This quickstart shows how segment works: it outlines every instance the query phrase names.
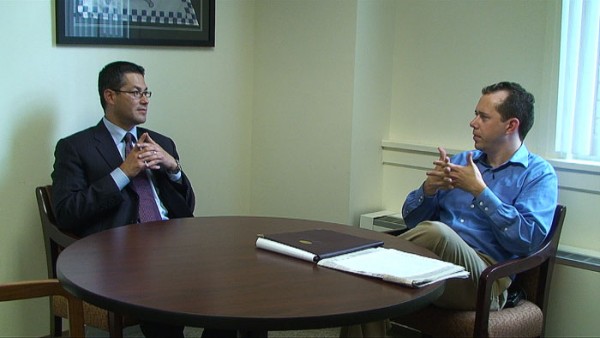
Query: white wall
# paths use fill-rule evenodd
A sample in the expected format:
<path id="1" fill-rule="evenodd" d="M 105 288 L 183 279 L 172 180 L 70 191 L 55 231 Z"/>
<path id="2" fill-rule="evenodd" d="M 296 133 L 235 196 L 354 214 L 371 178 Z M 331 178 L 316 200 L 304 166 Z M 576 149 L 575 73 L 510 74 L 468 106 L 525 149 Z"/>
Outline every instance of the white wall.
<path id="1" fill-rule="evenodd" d="M 394 59 L 394 73 L 393 96 L 390 126 L 390 139 L 405 142 L 464 149 L 472 147 L 469 124 L 474 115 L 474 109 L 483 87 L 496 82 L 506 80 L 519 82 L 536 96 L 536 126 L 527 139 L 529 148 L 534 151 L 546 152 L 546 144 L 551 144 L 553 135 L 546 128 L 548 121 L 554 120 L 554 101 L 556 88 L 551 86 L 547 78 L 556 72 L 555 66 L 558 62 L 551 57 L 558 52 L 557 18 L 558 0 L 464 1 L 404 0 L 397 3 L 396 36 Z M 417 125 L 423 128 L 413 128 Z"/>
<path id="2" fill-rule="evenodd" d="M 351 149 L 357 5 L 355 1 L 339 0 L 321 1 L 317 0 L 297 1 L 259 0 L 256 7 L 254 108 L 252 136 L 252 209 L 255 214 L 262 215 L 308 218 L 347 223 L 349 212 L 350 153 Z"/>
<path id="3" fill-rule="evenodd" d="M 354 88 L 354 101 L 352 121 L 352 131 L 350 169 L 350 215 L 349 224 L 359 224 L 360 215 L 382 207 L 383 173 L 381 169 L 381 152 L 379 151 L 381 139 L 386 138 L 389 130 L 390 109 L 392 93 L 391 89 L 393 65 L 395 4 L 393 0 L 387 1 L 358 1 L 357 26 L 356 33 L 357 37 Z"/>
<path id="4" fill-rule="evenodd" d="M 97 71 L 106 63 L 120 58 L 140 63 L 148 69 L 147 82 L 154 92 L 147 126 L 175 137 L 186 170 L 197 192 L 197 215 L 250 214 L 308 218 L 352 224 L 361 212 L 400 207 L 406 193 L 423 179 L 419 171 L 401 176 L 382 165 L 381 139 L 462 149 L 472 148 L 468 125 L 481 86 L 503 79 L 519 81 L 537 96 L 537 121 L 527 141 L 530 148 L 546 156 L 552 146 L 560 0 L 447 1 L 425 0 L 217 0 L 216 48 L 120 47 L 56 47 L 53 41 L 53 0 L 1 0 L 0 5 L 0 62 L 5 68 L 0 81 L 1 137 L 0 200 L 0 282 L 45 277 L 45 265 L 41 231 L 33 192 L 34 186 L 49 183 L 55 143 L 59 138 L 96 123 L 102 115 L 96 92 Z M 577 283 L 599 284 L 597 274 L 564 267 L 558 269 L 552 297 L 584 301 L 564 307 L 553 306 L 548 336 L 596 335 L 600 330 L 590 314 L 600 309 L 587 289 L 568 285 L 571 275 Z M 45 302 L 0 304 L 1 335 L 45 335 L 48 324 Z M 587 205 L 578 197 L 564 195 L 569 206 L 568 222 Z M 580 232 L 567 230 L 565 238 L 578 245 L 587 244 Z M 597 228 L 597 217 L 582 229 Z"/>

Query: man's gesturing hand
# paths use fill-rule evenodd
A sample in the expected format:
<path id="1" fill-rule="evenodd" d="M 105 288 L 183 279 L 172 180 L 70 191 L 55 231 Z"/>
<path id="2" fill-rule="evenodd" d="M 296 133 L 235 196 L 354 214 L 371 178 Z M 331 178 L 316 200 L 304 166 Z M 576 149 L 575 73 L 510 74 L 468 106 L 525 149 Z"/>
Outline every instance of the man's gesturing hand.
<path id="1" fill-rule="evenodd" d="M 447 154 L 444 148 L 438 146 L 438 150 L 440 155 L 438 160 L 434 161 L 434 168 L 426 173 L 427 177 L 424 183 L 423 188 L 426 195 L 431 195 L 435 194 L 438 190 L 443 189 L 453 189 L 452 182 L 449 176 L 450 170 L 450 159 Z"/>

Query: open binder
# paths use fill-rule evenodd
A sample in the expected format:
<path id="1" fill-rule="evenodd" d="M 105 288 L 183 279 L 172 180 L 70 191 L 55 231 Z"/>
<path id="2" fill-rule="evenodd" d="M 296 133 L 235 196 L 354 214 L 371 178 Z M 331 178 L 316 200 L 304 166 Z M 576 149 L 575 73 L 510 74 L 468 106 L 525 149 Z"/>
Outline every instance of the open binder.
<path id="1" fill-rule="evenodd" d="M 312 262 L 316 262 L 317 265 L 346 272 L 378 278 L 411 287 L 422 287 L 443 280 L 451 278 L 466 278 L 470 275 L 463 267 L 447 262 L 397 250 L 382 247 L 383 242 L 358 237 L 329 230 L 314 229 L 316 230 L 259 235 L 256 242 L 256 247 Z"/>

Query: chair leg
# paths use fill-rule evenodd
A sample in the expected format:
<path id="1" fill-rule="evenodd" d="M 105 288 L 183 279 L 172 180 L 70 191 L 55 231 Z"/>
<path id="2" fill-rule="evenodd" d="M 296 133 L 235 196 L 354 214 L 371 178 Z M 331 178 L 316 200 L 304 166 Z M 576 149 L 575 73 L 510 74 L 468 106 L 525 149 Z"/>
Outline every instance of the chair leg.
<path id="1" fill-rule="evenodd" d="M 62 335 L 62 321 L 63 319 L 61 317 L 55 316 L 51 313 L 50 316 L 50 329 L 51 337 L 61 337 Z"/>
<path id="2" fill-rule="evenodd" d="M 112 338 L 123 338 L 123 318 L 122 316 L 109 311 L 108 316 L 109 336 Z"/>

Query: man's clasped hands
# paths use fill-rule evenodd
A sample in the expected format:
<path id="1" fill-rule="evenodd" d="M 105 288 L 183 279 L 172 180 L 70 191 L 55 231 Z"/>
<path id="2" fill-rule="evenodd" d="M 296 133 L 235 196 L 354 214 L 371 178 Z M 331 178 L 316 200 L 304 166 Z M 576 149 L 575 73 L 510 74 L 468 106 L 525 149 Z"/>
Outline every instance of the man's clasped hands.
<path id="1" fill-rule="evenodd" d="M 467 159 L 468 162 L 466 166 L 451 163 L 450 158 L 444 148 L 438 147 L 440 157 L 432 163 L 436 166 L 431 171 L 426 172 L 427 178 L 424 183 L 423 187 L 425 194 L 429 196 L 433 195 L 439 190 L 444 190 L 458 188 L 469 192 L 476 197 L 485 189 L 486 185 L 483 180 L 479 169 L 473 160 L 473 154 L 469 153 Z"/>

